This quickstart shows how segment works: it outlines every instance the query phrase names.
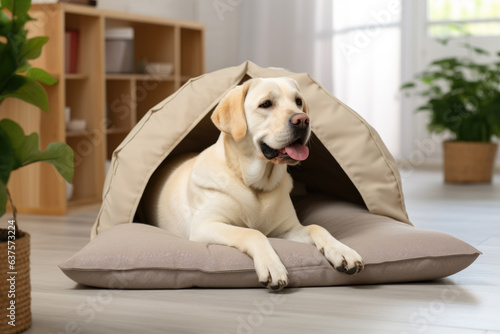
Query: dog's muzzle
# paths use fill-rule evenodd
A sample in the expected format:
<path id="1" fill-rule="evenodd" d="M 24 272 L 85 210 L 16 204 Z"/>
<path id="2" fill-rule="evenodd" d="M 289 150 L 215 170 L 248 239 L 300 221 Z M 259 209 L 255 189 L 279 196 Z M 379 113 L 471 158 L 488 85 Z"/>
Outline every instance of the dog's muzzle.
<path id="1" fill-rule="evenodd" d="M 308 138 L 308 133 L 303 136 L 297 138 L 281 148 L 277 149 L 272 148 L 264 142 L 261 142 L 260 147 L 263 154 L 267 159 L 271 160 L 276 158 L 281 161 L 285 162 L 288 161 L 293 163 L 294 162 L 304 161 L 309 155 L 309 149 L 306 145 Z"/>
<path id="2" fill-rule="evenodd" d="M 276 158 L 280 161 L 287 162 L 298 162 L 307 159 L 309 153 L 309 149 L 306 145 L 309 138 L 310 132 L 309 117 L 304 113 L 298 113 L 291 117 L 289 121 L 289 125 L 292 131 L 292 135 L 294 139 L 284 146 L 276 149 L 271 147 L 264 142 L 261 142 L 260 147 L 263 154 L 267 159 L 271 160 Z"/>
<path id="3" fill-rule="evenodd" d="M 296 162 L 306 160 L 309 154 L 309 149 L 306 145 L 302 143 L 304 141 L 300 138 L 296 140 L 279 149 L 274 149 L 269 146 L 263 142 L 260 144 L 263 155 L 269 160 L 277 158 L 280 160 L 291 160 L 291 162 Z"/>

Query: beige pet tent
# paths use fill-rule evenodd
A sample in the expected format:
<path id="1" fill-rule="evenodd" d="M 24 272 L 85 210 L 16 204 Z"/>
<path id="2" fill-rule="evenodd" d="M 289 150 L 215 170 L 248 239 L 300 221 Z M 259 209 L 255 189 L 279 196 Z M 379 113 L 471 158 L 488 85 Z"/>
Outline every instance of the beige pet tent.
<path id="1" fill-rule="evenodd" d="M 192 79 L 178 91 L 151 109 L 142 119 L 114 152 L 103 192 L 103 203 L 92 231 L 92 237 L 115 225 L 133 222 L 144 190 L 151 176 L 158 166 L 169 156 L 201 150 L 215 142 L 219 133 L 209 118 L 216 105 L 229 90 L 249 78 L 287 76 L 297 80 L 309 106 L 313 134 L 310 158 L 291 171 L 295 180 L 305 183 L 309 192 L 319 192 L 357 203 L 364 204 L 371 213 L 390 217 L 399 221 L 409 223 L 405 208 L 399 172 L 393 158 L 375 130 L 355 112 L 325 90 L 307 74 L 297 74 L 278 69 L 261 68 L 249 61 L 239 66 L 225 69 Z"/>
<path id="2" fill-rule="evenodd" d="M 207 245 L 181 238 L 141 220 L 140 209 L 141 198 L 150 178 L 161 163 L 181 153 L 201 151 L 216 141 L 220 133 L 210 120 L 211 113 L 225 94 L 235 86 L 250 78 L 288 76 L 297 80 L 309 106 L 313 135 L 310 144 L 310 157 L 297 167 L 289 169 L 302 195 L 307 191 L 308 196 L 293 196 L 294 204 L 301 224 L 321 224 L 340 241 L 356 250 L 363 258 L 365 269 L 357 275 L 345 275 L 335 270 L 315 246 L 287 240 L 269 238 L 271 243 L 289 273 L 289 286 L 318 286 L 352 284 L 368 284 L 436 279 L 453 274 L 469 266 L 480 253 L 477 249 L 447 234 L 415 228 L 409 221 L 405 209 L 399 173 L 394 161 L 376 132 L 357 114 L 326 91 L 307 74 L 297 74 L 277 69 L 263 69 L 247 61 L 240 66 L 221 70 L 192 79 L 174 94 L 151 109 L 114 152 L 103 191 L 103 203 L 91 233 L 92 239 L 83 249 L 60 265 L 64 273 L 76 282 L 86 285 L 107 288 L 147 289 L 153 288 L 226 287 L 259 287 L 252 259 L 235 248 L 219 245 Z"/>

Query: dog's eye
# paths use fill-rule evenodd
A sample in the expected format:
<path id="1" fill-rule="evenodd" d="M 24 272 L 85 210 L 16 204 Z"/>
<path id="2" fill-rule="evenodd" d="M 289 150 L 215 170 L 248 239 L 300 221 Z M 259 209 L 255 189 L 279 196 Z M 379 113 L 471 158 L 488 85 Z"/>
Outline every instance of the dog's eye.
<path id="1" fill-rule="evenodd" d="M 303 102 L 300 98 L 297 98 L 296 101 L 297 106 L 302 106 Z"/>
<path id="2" fill-rule="evenodd" d="M 259 108 L 268 108 L 272 106 L 272 102 L 270 100 L 266 100 L 265 102 L 260 105 L 259 104 Z"/>

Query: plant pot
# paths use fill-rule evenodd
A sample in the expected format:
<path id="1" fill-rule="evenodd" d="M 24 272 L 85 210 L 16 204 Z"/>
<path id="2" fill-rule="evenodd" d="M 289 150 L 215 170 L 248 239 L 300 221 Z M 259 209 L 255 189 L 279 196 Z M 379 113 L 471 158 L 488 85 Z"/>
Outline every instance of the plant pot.
<path id="1" fill-rule="evenodd" d="M 443 145 L 444 149 L 444 166 L 445 182 L 460 183 L 491 183 L 493 174 L 494 164 L 497 147 L 497 143 L 484 142 L 444 141 Z"/>
<path id="2" fill-rule="evenodd" d="M 19 333 L 31 327 L 32 320 L 31 311 L 31 296 L 30 273 L 30 234 L 18 230 L 17 237 L 12 244 L 4 240 L 3 236 L 8 235 L 7 229 L 0 229 L 0 235 L 2 236 L 0 243 L 0 297 L 0 333 Z M 15 256 L 15 262 L 12 268 L 8 261 L 14 258 L 9 258 L 9 254 Z M 8 253 L 10 247 L 11 252 L 16 254 Z M 15 324 L 15 326 L 10 325 L 9 322 Z"/>

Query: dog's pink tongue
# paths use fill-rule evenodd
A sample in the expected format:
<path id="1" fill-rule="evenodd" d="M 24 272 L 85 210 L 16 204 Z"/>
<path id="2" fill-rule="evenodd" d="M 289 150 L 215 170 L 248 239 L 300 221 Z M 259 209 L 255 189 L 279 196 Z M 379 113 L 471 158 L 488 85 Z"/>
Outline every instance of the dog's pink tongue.
<path id="1" fill-rule="evenodd" d="M 309 154 L 309 149 L 307 146 L 297 143 L 293 144 L 285 147 L 285 150 L 288 155 L 293 159 L 299 161 L 301 161 L 306 160 Z"/>

